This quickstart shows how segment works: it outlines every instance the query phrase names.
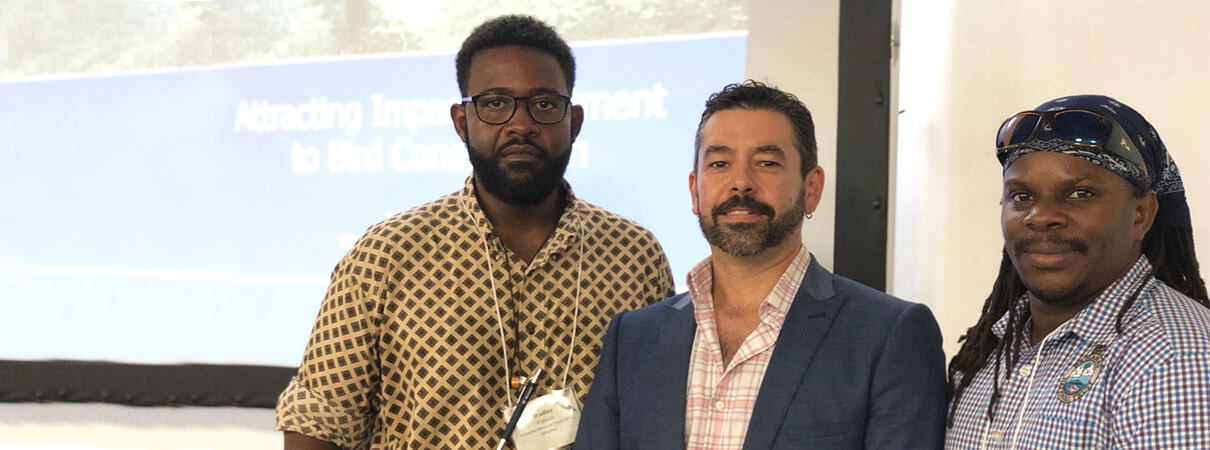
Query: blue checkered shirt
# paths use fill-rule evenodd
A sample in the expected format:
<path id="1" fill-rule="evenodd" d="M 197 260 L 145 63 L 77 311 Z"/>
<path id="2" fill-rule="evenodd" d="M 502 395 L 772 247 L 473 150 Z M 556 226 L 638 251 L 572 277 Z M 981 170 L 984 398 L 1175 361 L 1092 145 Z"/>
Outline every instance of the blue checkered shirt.
<path id="1" fill-rule="evenodd" d="M 1125 276 L 1113 283 L 1089 305 L 1035 347 L 1023 342 L 1019 361 L 1010 374 L 1001 366 L 1000 398 L 995 411 L 995 421 L 989 424 L 986 411 L 992 393 L 993 360 L 980 370 L 961 398 L 946 440 L 946 449 L 1052 449 L 1057 448 L 1210 449 L 1210 310 L 1154 278 L 1145 277 L 1153 269 L 1145 257 L 1141 257 Z M 1123 332 L 1119 335 L 1114 328 L 1119 309 L 1143 282 L 1147 283 L 1123 320 Z M 992 328 L 1002 338 L 1008 317 L 1007 313 Z M 1028 302 L 1023 296 L 1016 308 L 1028 308 Z"/>

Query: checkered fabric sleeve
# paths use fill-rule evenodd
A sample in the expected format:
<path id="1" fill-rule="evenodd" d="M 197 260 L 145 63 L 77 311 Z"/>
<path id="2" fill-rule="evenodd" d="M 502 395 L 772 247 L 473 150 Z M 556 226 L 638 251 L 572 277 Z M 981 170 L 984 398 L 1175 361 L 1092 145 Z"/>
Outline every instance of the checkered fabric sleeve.
<path id="1" fill-rule="evenodd" d="M 1115 418 L 1117 430 L 1114 434 L 1114 448 L 1145 449 L 1173 449 L 1210 448 L 1210 354 L 1199 352 L 1180 354 L 1149 371 L 1133 385 L 1128 396 L 1119 400 Z"/>
<path id="2" fill-rule="evenodd" d="M 1113 399 L 1113 445 L 1117 448 L 1138 448 L 1142 449 L 1189 448 L 1210 449 L 1210 316 L 1204 308 L 1164 285 L 1156 291 L 1155 311 L 1159 317 L 1178 317 L 1184 320 L 1161 320 L 1163 326 L 1146 329 L 1133 349 L 1128 350 L 1129 365 L 1144 369 L 1127 371 L 1132 377 Z"/>
<path id="3" fill-rule="evenodd" d="M 371 435 L 377 400 L 375 393 L 380 382 L 375 345 L 381 322 L 380 306 L 386 293 L 386 259 L 376 251 L 385 245 L 372 228 L 339 263 L 333 271 L 330 285 L 313 328 L 298 375 L 292 379 L 278 400 L 277 426 L 278 430 L 295 432 L 337 444 L 345 448 L 360 448 L 366 445 Z"/>

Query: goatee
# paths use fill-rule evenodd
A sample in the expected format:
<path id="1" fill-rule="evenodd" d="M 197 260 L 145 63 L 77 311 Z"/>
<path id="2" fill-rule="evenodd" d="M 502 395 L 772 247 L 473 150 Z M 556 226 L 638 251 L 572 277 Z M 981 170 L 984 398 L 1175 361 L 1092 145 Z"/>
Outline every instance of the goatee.
<path id="1" fill-rule="evenodd" d="M 776 215 L 773 208 L 748 196 L 734 196 L 714 207 L 709 213 L 710 223 L 699 211 L 699 225 L 707 241 L 727 254 L 738 257 L 754 256 L 782 243 L 793 233 L 799 232 L 805 213 L 805 199 L 800 195 L 793 207 L 780 216 Z M 770 221 L 763 223 L 753 223 L 719 224 L 718 218 L 731 208 L 745 208 L 753 213 L 768 216 Z"/>

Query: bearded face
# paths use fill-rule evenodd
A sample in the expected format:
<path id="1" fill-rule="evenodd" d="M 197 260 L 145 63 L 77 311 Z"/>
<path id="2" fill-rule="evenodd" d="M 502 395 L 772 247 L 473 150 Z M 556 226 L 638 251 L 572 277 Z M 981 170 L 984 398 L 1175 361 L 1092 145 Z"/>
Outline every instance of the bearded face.
<path id="1" fill-rule="evenodd" d="M 704 236 L 710 244 L 733 256 L 742 257 L 757 255 L 783 242 L 791 235 L 798 232 L 805 214 L 805 200 L 801 195 L 793 207 L 779 215 L 775 211 L 773 207 L 747 196 L 734 196 L 719 204 L 707 213 L 699 213 L 699 224 Z M 725 223 L 720 224 L 719 218 L 728 214 L 756 214 L 766 216 L 767 220 L 755 222 Z"/>
<path id="2" fill-rule="evenodd" d="M 527 137 L 519 137 L 491 150 L 474 148 L 468 141 L 467 145 L 469 157 L 476 178 L 488 192 L 505 203 L 516 206 L 533 206 L 546 198 L 559 187 L 570 159 L 570 146 L 552 157 L 552 152 Z"/>

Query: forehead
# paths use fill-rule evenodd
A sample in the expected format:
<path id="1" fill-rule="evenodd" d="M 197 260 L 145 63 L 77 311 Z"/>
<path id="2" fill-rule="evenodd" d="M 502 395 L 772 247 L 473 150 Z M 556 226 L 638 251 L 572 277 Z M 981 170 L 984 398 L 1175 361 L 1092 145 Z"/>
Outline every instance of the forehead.
<path id="1" fill-rule="evenodd" d="M 782 113 L 766 110 L 730 109 L 716 112 L 703 124 L 701 134 L 701 147 L 697 151 L 712 146 L 725 146 L 736 150 L 756 148 L 771 145 L 779 146 L 788 154 L 797 155 L 797 151 L 791 151 L 794 147 L 794 135 L 789 121 Z"/>
<path id="2" fill-rule="evenodd" d="M 1003 180 L 1005 184 L 1014 183 L 1022 183 L 1040 185 L 1069 183 L 1076 180 L 1106 183 L 1111 184 L 1128 184 L 1129 182 L 1108 169 L 1102 167 L 1082 158 L 1062 153 L 1037 151 L 1022 156 L 1015 161 L 1004 171 Z"/>
<path id="3" fill-rule="evenodd" d="M 505 46 L 487 49 L 477 53 L 472 57 L 468 71 L 468 92 L 472 95 L 491 89 L 507 90 L 517 94 L 523 94 L 539 89 L 550 90 L 568 95 L 566 79 L 557 60 L 548 53 L 527 47 L 515 46 Z"/>

